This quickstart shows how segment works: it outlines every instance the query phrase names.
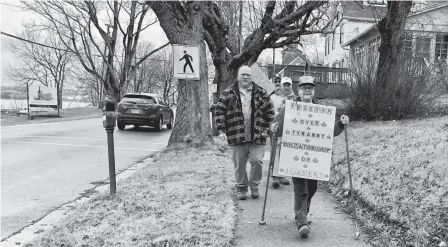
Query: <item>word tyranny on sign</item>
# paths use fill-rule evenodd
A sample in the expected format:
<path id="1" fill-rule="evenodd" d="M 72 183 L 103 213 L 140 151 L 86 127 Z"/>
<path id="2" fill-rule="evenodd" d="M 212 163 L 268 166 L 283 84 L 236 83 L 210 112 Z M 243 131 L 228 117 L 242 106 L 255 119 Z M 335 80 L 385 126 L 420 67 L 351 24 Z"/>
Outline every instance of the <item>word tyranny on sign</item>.
<path id="1" fill-rule="evenodd" d="M 291 142 L 283 141 L 282 143 L 283 147 L 305 150 L 310 151 L 321 152 L 326 153 L 330 153 L 332 149 L 330 148 L 318 146 L 305 144 Z"/>
<path id="2" fill-rule="evenodd" d="M 292 130 L 292 135 L 294 136 L 298 136 L 314 138 L 319 139 L 324 139 L 326 138 L 330 140 L 331 138 L 331 136 L 325 134 L 319 133 L 310 132 L 297 130 Z M 289 132 L 287 129 L 286 134 L 290 134 L 290 130 Z"/>
<path id="3" fill-rule="evenodd" d="M 290 105 L 290 109 L 294 110 L 299 111 L 314 113 L 319 113 L 323 114 L 332 115 L 333 114 L 333 110 L 332 108 L 328 108 L 324 106 L 316 105 L 306 105 L 296 104 L 295 102 L 291 102 Z"/>

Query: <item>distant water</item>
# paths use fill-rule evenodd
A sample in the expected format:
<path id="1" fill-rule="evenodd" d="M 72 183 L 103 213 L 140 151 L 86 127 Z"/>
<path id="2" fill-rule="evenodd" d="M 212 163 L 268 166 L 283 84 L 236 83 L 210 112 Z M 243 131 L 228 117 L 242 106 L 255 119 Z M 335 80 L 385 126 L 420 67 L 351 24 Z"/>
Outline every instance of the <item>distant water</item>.
<path id="1" fill-rule="evenodd" d="M 1 108 L 4 109 L 19 109 L 19 110 L 23 109 L 27 107 L 27 100 L 21 100 L 5 99 L 1 99 Z M 62 103 L 62 107 L 63 109 L 68 108 L 85 107 L 91 105 L 91 103 L 79 102 L 63 101 Z"/>

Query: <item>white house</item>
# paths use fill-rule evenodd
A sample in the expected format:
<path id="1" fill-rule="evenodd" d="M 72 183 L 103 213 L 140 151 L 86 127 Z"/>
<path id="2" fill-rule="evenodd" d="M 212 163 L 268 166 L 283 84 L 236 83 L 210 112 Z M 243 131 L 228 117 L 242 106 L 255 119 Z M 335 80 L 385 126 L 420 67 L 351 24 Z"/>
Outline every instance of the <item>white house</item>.
<path id="1" fill-rule="evenodd" d="M 403 48 L 406 56 L 416 58 L 418 58 L 413 60 L 421 66 L 428 66 L 437 65 L 441 63 L 447 64 L 448 42 L 448 2 L 433 2 L 428 4 L 423 8 L 416 11 L 410 14 L 407 19 L 405 29 L 405 38 Z M 350 51 L 349 56 L 351 60 L 360 65 L 364 63 L 366 56 L 377 56 L 381 39 L 378 31 L 375 27 L 375 24 L 371 24 L 368 28 L 358 35 L 344 42 L 341 46 L 349 48 Z"/>
<path id="2" fill-rule="evenodd" d="M 324 67 L 346 68 L 348 66 L 349 50 L 340 45 L 352 39 L 362 33 L 383 17 L 387 11 L 386 6 L 386 1 L 381 0 L 379 1 L 341 1 L 337 4 L 335 12 L 337 16 L 330 28 L 332 28 L 339 23 L 339 27 L 336 27 L 335 32 L 323 35 L 325 42 L 325 50 Z"/>

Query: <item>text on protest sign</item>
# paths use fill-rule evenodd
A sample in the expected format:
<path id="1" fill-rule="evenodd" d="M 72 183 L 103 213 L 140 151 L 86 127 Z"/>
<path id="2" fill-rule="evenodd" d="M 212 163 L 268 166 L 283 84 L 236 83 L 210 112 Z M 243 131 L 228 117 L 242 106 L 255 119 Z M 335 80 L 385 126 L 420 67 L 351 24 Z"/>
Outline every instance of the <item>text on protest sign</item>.
<path id="1" fill-rule="evenodd" d="M 336 111 L 336 107 L 287 100 L 285 106 L 285 113 L 283 129 L 283 136 L 280 148 L 280 157 L 277 172 L 279 176 L 287 176 L 329 181 L 333 141 L 333 136 Z"/>

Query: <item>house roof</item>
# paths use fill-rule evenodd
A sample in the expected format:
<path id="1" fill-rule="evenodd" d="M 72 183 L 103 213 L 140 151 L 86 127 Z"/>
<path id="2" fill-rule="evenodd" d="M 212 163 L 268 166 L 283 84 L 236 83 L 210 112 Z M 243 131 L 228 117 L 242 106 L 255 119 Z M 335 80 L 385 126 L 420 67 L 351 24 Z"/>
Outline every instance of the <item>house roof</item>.
<path id="1" fill-rule="evenodd" d="M 380 19 L 385 16 L 387 12 L 387 8 L 384 6 L 364 5 L 363 6 L 362 1 L 341 1 L 341 5 L 343 13 L 343 17 L 347 19 L 358 19 L 375 21 Z"/>
<path id="2" fill-rule="evenodd" d="M 346 42 L 342 44 L 341 43 L 341 47 L 349 46 L 350 45 L 354 43 L 364 36 L 376 30 L 376 24 L 372 24 L 371 26 L 362 32 L 358 35 L 354 37 Z"/>
<path id="3" fill-rule="evenodd" d="M 426 2 L 428 3 L 425 8 L 424 8 L 417 12 L 409 14 L 408 18 L 409 17 L 414 16 L 432 11 L 443 7 L 447 7 L 448 6 L 448 2 L 446 1 L 441 3 L 439 2 Z M 376 30 L 376 23 L 375 23 L 358 35 L 344 43 L 340 45 L 343 47 L 348 46 L 354 43 L 364 36 L 369 34 L 375 30 Z"/>

